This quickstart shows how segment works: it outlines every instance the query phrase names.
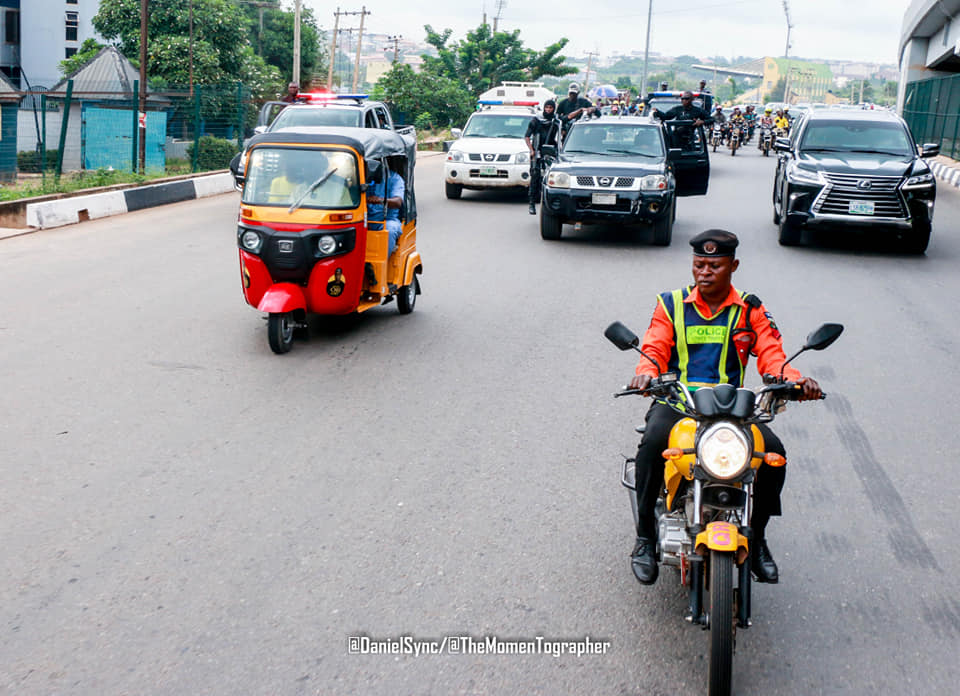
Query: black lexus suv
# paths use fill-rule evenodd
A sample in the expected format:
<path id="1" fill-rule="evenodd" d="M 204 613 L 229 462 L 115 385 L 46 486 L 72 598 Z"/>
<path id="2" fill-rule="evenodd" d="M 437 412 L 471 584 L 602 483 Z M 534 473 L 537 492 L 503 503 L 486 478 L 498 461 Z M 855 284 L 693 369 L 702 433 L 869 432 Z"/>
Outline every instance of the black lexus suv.
<path id="1" fill-rule="evenodd" d="M 779 227 L 779 243 L 785 246 L 799 245 L 804 227 L 853 227 L 892 230 L 898 234 L 904 250 L 922 255 L 929 244 L 936 191 L 935 177 L 924 159 L 939 154 L 938 144 L 925 144 L 918 149 L 905 122 L 893 112 L 857 110 L 818 110 L 806 115 L 789 138 L 778 138 L 774 146 L 779 155 L 773 191 L 773 220 Z"/>

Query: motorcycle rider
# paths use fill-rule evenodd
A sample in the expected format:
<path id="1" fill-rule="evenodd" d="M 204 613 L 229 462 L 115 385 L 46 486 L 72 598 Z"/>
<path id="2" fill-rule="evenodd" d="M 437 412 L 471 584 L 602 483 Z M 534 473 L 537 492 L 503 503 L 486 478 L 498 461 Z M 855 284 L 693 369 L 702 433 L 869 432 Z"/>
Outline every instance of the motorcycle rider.
<path id="1" fill-rule="evenodd" d="M 784 379 L 800 384 L 803 400 L 821 398 L 820 385 L 785 363 L 782 338 L 771 315 L 756 296 L 736 290 L 730 279 L 740 264 L 734 253 L 739 241 L 734 233 L 712 228 L 692 237 L 694 285 L 659 295 L 641 349 L 656 361 L 661 371 L 679 373 L 680 380 L 692 390 L 725 382 L 741 387 L 750 353 L 755 354 L 759 373 L 779 375 L 782 367 Z M 670 430 L 683 416 L 664 403 L 655 401 L 646 414 L 646 428 L 636 455 L 636 494 L 639 517 L 636 544 L 631 554 L 632 571 L 642 584 L 653 584 L 658 577 L 656 504 L 664 485 L 664 461 L 661 453 L 667 447 Z M 778 583 L 778 569 L 767 544 L 765 532 L 770 516 L 780 515 L 780 494 L 785 478 L 785 468 L 762 464 L 757 471 L 754 487 L 754 507 L 752 515 L 751 570 L 760 582 Z M 629 388 L 644 390 L 659 371 L 645 357 L 637 366 Z M 765 425 L 759 425 L 766 451 L 786 455 L 782 443 Z M 713 332 L 690 332 L 690 328 L 715 327 Z"/>
<path id="2" fill-rule="evenodd" d="M 748 139 L 753 136 L 753 134 L 757 119 L 757 115 L 753 105 L 748 105 L 745 110 L 744 117 L 748 127 Z"/>
<path id="3" fill-rule="evenodd" d="M 766 108 L 763 116 L 759 120 L 760 129 L 767 128 L 774 129 L 774 120 L 772 117 L 772 111 L 770 108 Z M 762 137 L 758 141 L 758 149 L 763 150 L 763 141 Z"/>
<path id="4" fill-rule="evenodd" d="M 536 214 L 535 204 L 540 200 L 542 180 L 541 164 L 542 152 L 541 148 L 545 145 L 558 146 L 560 123 L 556 115 L 556 103 L 552 98 L 544 102 L 542 116 L 532 118 L 527 128 L 524 138 L 529 150 L 530 158 L 529 211 L 532 216 Z"/>

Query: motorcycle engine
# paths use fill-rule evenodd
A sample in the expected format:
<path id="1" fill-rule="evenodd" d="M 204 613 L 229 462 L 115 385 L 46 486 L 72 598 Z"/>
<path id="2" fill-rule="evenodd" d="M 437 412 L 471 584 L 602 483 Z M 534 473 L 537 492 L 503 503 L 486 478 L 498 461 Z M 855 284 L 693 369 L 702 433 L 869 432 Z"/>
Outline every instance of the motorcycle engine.
<path id="1" fill-rule="evenodd" d="M 689 536 L 686 530 L 686 519 L 682 512 L 677 511 L 672 513 L 662 513 L 658 520 L 658 533 L 660 557 L 661 563 L 679 567 L 681 563 L 681 554 L 688 556 L 691 552 L 691 545 Z"/>

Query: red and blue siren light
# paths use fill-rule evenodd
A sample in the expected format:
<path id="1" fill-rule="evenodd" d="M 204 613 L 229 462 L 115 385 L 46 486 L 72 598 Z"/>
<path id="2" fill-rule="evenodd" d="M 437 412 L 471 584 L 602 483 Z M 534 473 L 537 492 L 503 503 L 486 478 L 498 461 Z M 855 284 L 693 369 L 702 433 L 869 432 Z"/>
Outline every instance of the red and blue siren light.
<path id="1" fill-rule="evenodd" d="M 369 94 L 340 94 L 329 92 L 312 92 L 298 95 L 301 98 L 305 98 L 311 101 L 322 101 L 343 99 L 356 100 L 363 100 L 368 98 Z"/>
<path id="2" fill-rule="evenodd" d="M 535 100 L 531 101 L 498 100 L 497 100 L 479 100 L 477 104 L 486 106 L 493 105 L 502 105 L 525 106 L 538 106 L 540 102 Z"/>

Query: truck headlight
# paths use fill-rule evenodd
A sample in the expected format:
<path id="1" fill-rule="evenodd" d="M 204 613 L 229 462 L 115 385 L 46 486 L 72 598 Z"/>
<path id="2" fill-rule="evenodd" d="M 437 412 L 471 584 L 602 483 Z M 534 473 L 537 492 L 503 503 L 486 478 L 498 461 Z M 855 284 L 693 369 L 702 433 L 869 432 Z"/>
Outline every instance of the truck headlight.
<path id="1" fill-rule="evenodd" d="M 646 191 L 659 191 L 667 189 L 667 180 L 665 175 L 656 174 L 642 177 L 641 182 L 641 190 Z"/>
<path id="2" fill-rule="evenodd" d="M 529 152 L 520 152 L 515 157 L 515 162 L 518 164 L 525 164 L 529 163 Z"/>
<path id="3" fill-rule="evenodd" d="M 740 429 L 728 422 L 718 422 L 707 429 L 701 437 L 697 447 L 697 456 L 700 464 L 709 475 L 715 478 L 727 480 L 738 477 L 749 465 L 752 452 L 748 439 Z"/>
<path id="4" fill-rule="evenodd" d="M 547 184 L 549 187 L 560 188 L 570 188 L 570 175 L 564 172 L 551 172 L 548 175 Z"/>
<path id="5" fill-rule="evenodd" d="M 463 154 L 461 151 L 451 150 L 448 154 L 447 161 L 454 162 L 463 162 Z"/>

